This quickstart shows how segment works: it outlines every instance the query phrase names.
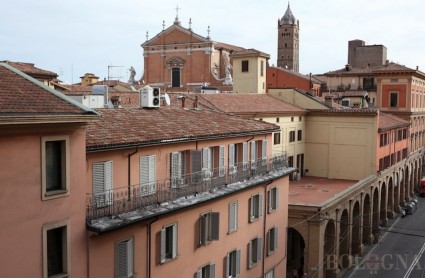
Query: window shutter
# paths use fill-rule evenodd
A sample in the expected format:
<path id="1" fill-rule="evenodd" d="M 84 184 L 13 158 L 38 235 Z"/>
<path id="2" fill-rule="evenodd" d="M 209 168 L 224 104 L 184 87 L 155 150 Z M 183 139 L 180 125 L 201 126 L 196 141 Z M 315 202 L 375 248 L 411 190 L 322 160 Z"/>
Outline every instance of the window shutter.
<path id="1" fill-rule="evenodd" d="M 275 208 L 278 209 L 279 205 L 279 187 L 276 187 L 275 190 L 275 201 L 274 199 L 275 203 Z"/>
<path id="2" fill-rule="evenodd" d="M 203 162 L 202 161 L 202 151 L 198 150 L 192 150 L 191 152 L 192 160 L 191 158 L 192 172 L 192 176 L 194 180 L 192 181 L 196 182 L 200 182 L 202 179 L 203 178 L 202 173 Z"/>
<path id="3" fill-rule="evenodd" d="M 113 199 L 113 194 L 112 190 L 113 186 L 113 163 L 112 161 L 109 161 L 105 162 L 105 188 L 106 204 L 110 205 L 112 203 Z"/>
<path id="4" fill-rule="evenodd" d="M 222 177 L 225 175 L 224 166 L 225 162 L 224 159 L 224 146 L 220 146 L 219 149 L 219 176 Z"/>
<path id="5" fill-rule="evenodd" d="M 237 229 L 237 203 L 235 202 L 231 203 L 230 202 L 229 209 L 229 232 L 233 231 Z"/>
<path id="6" fill-rule="evenodd" d="M 267 140 L 263 140 L 262 143 L 262 166 L 268 165 L 267 164 Z"/>
<path id="7" fill-rule="evenodd" d="M 171 153 L 171 185 L 172 187 L 176 187 L 181 184 L 181 153 L 179 152 L 175 152 Z"/>
<path id="8" fill-rule="evenodd" d="M 105 189 L 104 181 L 105 175 L 105 167 L 104 163 L 93 163 L 93 193 L 96 197 L 99 195 L 104 193 Z"/>
<path id="9" fill-rule="evenodd" d="M 141 196 L 145 196 L 149 195 L 149 187 L 148 189 L 149 183 L 149 157 L 147 156 L 144 156 L 140 157 L 140 163 L 139 161 L 140 167 L 139 171 L 140 173 L 140 192 Z"/>
<path id="10" fill-rule="evenodd" d="M 273 198 L 272 200 L 273 196 L 272 198 L 273 194 L 272 193 L 273 189 L 272 189 L 267 192 L 268 196 L 268 212 L 270 213 L 273 209 Z"/>
<path id="11" fill-rule="evenodd" d="M 153 155 L 149 156 L 149 181 L 150 189 L 149 193 L 152 194 L 156 193 L 156 155 Z"/>
<path id="12" fill-rule="evenodd" d="M 253 205 L 254 199 L 252 195 L 249 200 L 249 222 L 252 222 L 254 218 L 254 203 Z"/>
<path id="13" fill-rule="evenodd" d="M 202 168 L 204 168 L 209 169 L 208 165 L 209 155 L 209 148 L 203 148 L 202 151 Z"/>
<path id="14" fill-rule="evenodd" d="M 236 276 L 239 276 L 240 274 L 240 264 L 241 250 L 237 249 L 236 252 L 236 262 L 235 266 Z"/>
<path id="15" fill-rule="evenodd" d="M 128 263 L 127 252 L 127 246 L 126 241 L 121 242 L 117 243 L 116 248 L 116 276 L 119 277 L 128 277 L 127 268 Z"/>
<path id="16" fill-rule="evenodd" d="M 248 153 L 248 144 L 249 143 L 245 142 L 243 144 L 243 171 L 246 171 L 247 169 Z"/>
<path id="17" fill-rule="evenodd" d="M 209 278 L 215 278 L 215 264 L 210 264 L 209 267 Z"/>
<path id="18" fill-rule="evenodd" d="M 258 216 L 259 218 L 263 216 L 263 194 L 259 194 L 258 212 Z"/>
<path id="19" fill-rule="evenodd" d="M 172 226 L 173 231 L 172 248 L 173 246 L 172 254 L 172 258 L 175 258 L 177 255 L 178 241 L 177 243 L 178 239 L 177 228 L 177 224 L 176 224 Z"/>
<path id="20" fill-rule="evenodd" d="M 165 229 L 161 229 L 160 236 L 160 262 L 162 263 L 166 261 L 166 231 Z"/>
<path id="21" fill-rule="evenodd" d="M 129 239 L 127 242 L 127 277 L 132 277 L 134 273 L 134 243 L 133 239 Z"/>
<path id="22" fill-rule="evenodd" d="M 261 259 L 262 255 L 262 238 L 257 238 L 257 261 L 258 263 Z"/>
<path id="23" fill-rule="evenodd" d="M 199 233 L 200 241 L 200 245 L 202 246 L 206 245 L 207 239 L 207 228 L 208 214 L 204 214 L 200 216 L 199 222 L 200 224 L 199 229 L 200 235 Z"/>
<path id="24" fill-rule="evenodd" d="M 212 212 L 211 215 L 211 240 L 219 240 L 219 212 Z"/>
<path id="25" fill-rule="evenodd" d="M 273 251 L 277 250 L 278 244 L 278 229 L 276 226 L 274 229 L 274 236 L 273 234 L 274 238 L 274 242 Z"/>
<path id="26" fill-rule="evenodd" d="M 201 268 L 197 270 L 196 274 L 196 278 L 203 278 L 202 273 L 202 268 Z"/>
<path id="27" fill-rule="evenodd" d="M 227 253 L 226 258 L 226 278 L 230 276 L 231 272 L 230 274 L 231 265 L 230 258 L 230 253 Z"/>
<path id="28" fill-rule="evenodd" d="M 235 165 L 235 146 L 234 144 L 230 144 L 229 147 L 229 173 L 231 174 L 235 172 L 236 172 Z"/>
<path id="29" fill-rule="evenodd" d="M 248 267 L 250 268 L 254 265 L 253 258 L 253 241 L 251 240 L 248 244 Z"/>
<path id="30" fill-rule="evenodd" d="M 251 168 L 254 169 L 256 168 L 257 155 L 256 150 L 256 142 L 254 141 L 252 142 L 251 143 Z"/>

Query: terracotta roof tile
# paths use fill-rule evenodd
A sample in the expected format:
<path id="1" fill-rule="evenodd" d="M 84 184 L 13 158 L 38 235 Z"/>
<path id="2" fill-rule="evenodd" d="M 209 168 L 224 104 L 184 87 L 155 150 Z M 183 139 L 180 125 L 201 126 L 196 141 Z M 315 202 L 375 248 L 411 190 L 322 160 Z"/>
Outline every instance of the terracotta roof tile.
<path id="1" fill-rule="evenodd" d="M 390 114 L 384 113 L 381 112 L 379 115 L 379 128 L 382 132 L 382 130 L 394 129 L 402 127 L 406 127 L 410 125 L 410 123 L 396 116 Z"/>
<path id="2" fill-rule="evenodd" d="M 102 109 L 96 110 L 103 115 L 99 121 L 89 123 L 87 127 L 87 146 L 88 150 L 116 148 L 132 145 L 191 140 L 195 139 L 225 137 L 230 137 L 245 134 L 257 134 L 268 133 L 280 129 L 276 125 L 229 115 L 221 112 L 214 111 L 207 109 L 189 109 L 177 108 L 170 106 L 165 106 L 157 109 L 131 108 L 113 109 Z"/>
<path id="3" fill-rule="evenodd" d="M 202 104 L 208 105 L 209 104 L 219 110 L 227 113 L 240 114 L 269 114 L 306 113 L 306 110 L 297 106 L 291 104 L 279 99 L 266 94 L 223 94 L 200 94 L 199 98 Z"/>
<path id="4" fill-rule="evenodd" d="M 86 109 L 79 104 L 73 104 L 74 100 L 72 100 L 58 92 L 52 92 L 54 90 L 46 86 L 40 82 L 4 63 L 0 63 L 0 114 L 4 116 L 8 115 L 45 114 L 51 115 L 52 114 L 73 115 L 86 114 L 90 109 Z"/>
<path id="5" fill-rule="evenodd" d="M 22 72 L 31 76 L 36 75 L 43 75 L 50 76 L 52 79 L 58 77 L 56 73 L 42 69 L 38 68 L 32 63 L 17 62 L 9 61 L 1 61 L 17 69 Z"/>
<path id="6" fill-rule="evenodd" d="M 249 48 L 251 49 L 245 49 L 233 52 L 231 55 L 232 57 L 239 56 L 259 56 L 263 57 L 270 58 L 270 55 L 268 54 L 255 49 Z"/>

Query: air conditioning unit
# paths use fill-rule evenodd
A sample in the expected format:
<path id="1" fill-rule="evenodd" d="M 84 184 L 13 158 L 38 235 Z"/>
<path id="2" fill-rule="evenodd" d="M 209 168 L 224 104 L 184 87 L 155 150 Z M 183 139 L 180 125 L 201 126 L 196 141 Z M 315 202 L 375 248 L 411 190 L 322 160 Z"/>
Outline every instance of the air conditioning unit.
<path id="1" fill-rule="evenodd" d="M 160 89 L 158 88 L 153 88 L 149 86 L 146 86 L 142 88 L 141 93 L 141 98 L 140 96 L 141 102 L 141 107 L 148 108 L 156 108 L 160 107 Z"/>

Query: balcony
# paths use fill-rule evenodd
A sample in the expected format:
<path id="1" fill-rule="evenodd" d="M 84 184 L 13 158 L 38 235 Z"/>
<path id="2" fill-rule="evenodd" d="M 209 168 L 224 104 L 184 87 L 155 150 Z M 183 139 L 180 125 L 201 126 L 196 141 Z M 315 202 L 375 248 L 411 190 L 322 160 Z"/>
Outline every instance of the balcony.
<path id="1" fill-rule="evenodd" d="M 230 192 L 259 183 L 264 181 L 265 176 L 270 175 L 269 179 L 273 179 L 279 171 L 286 170 L 290 171 L 287 166 L 287 159 L 286 155 L 273 155 L 275 156 L 236 165 L 226 168 L 214 169 L 211 171 L 205 171 L 193 173 L 173 179 L 161 180 L 151 183 L 118 188 L 99 194 L 88 194 L 87 199 L 87 223 L 89 230 L 91 226 L 99 226 L 101 222 L 105 222 L 108 217 L 111 220 L 119 218 L 124 214 L 129 218 L 137 219 L 144 218 L 164 209 L 168 211 L 173 208 L 173 203 L 183 200 L 188 205 L 192 204 L 190 200 L 198 199 L 211 199 L 217 191 L 223 190 Z M 281 176 L 287 173 L 281 173 L 276 176 Z"/>

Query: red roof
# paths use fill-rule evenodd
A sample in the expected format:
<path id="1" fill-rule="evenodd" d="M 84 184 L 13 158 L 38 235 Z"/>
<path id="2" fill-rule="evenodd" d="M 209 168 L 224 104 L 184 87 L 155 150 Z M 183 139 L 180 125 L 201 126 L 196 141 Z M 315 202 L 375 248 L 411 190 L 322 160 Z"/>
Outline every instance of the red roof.
<path id="1" fill-rule="evenodd" d="M 56 73 L 42 69 L 35 67 L 35 64 L 31 63 L 18 62 L 6 61 L 2 61 L 5 63 L 24 73 L 29 75 L 33 77 L 37 75 L 37 76 L 42 75 L 48 76 L 53 79 L 59 77 Z"/>
<path id="2" fill-rule="evenodd" d="M 107 109 L 101 109 L 97 110 L 103 115 L 99 121 L 89 123 L 87 127 L 87 146 L 88 150 L 116 148 L 132 145 L 177 142 L 192 140 L 206 139 L 268 133 L 274 132 L 280 128 L 276 125 L 230 115 L 208 109 L 199 109 L 168 106 L 153 109 L 137 108 Z"/>
<path id="3" fill-rule="evenodd" d="M 394 129 L 402 127 L 407 127 L 411 124 L 409 122 L 402 119 L 396 116 L 390 114 L 382 113 L 382 111 L 379 115 L 379 129 L 382 130 Z"/>
<path id="4" fill-rule="evenodd" d="M 241 114 L 284 114 L 304 113 L 308 112 L 304 109 L 279 99 L 266 94 L 234 94 L 236 93 L 228 94 L 222 93 L 220 94 L 200 94 L 199 99 L 202 104 L 211 105 L 217 109 L 226 113 Z"/>
<path id="5" fill-rule="evenodd" d="M 0 114 L 3 116 L 35 114 L 41 115 L 45 114 L 50 115 L 83 115 L 93 111 L 90 109 L 76 103 L 64 95 L 46 86 L 40 82 L 4 63 L 0 63 Z"/>

